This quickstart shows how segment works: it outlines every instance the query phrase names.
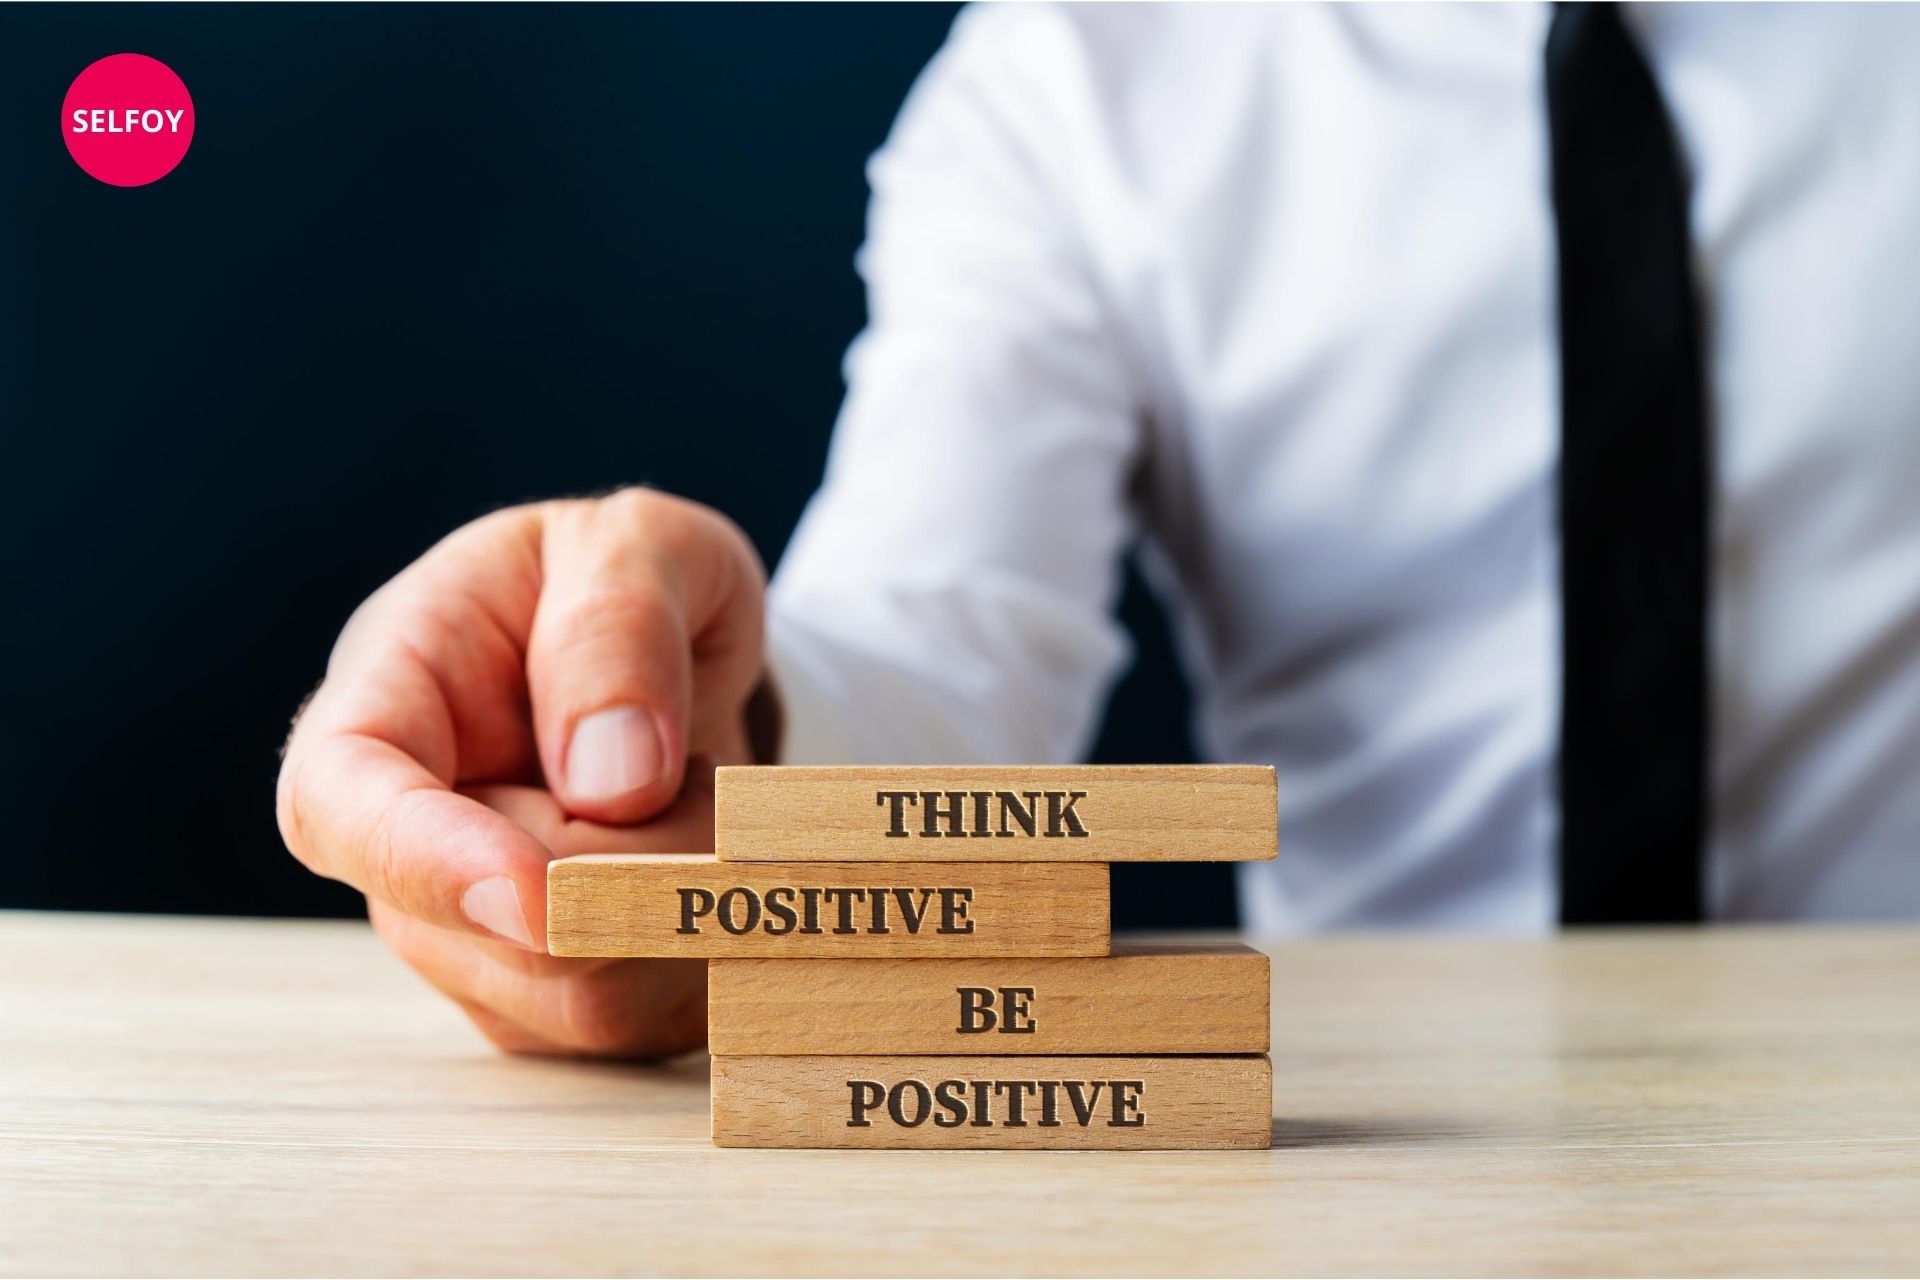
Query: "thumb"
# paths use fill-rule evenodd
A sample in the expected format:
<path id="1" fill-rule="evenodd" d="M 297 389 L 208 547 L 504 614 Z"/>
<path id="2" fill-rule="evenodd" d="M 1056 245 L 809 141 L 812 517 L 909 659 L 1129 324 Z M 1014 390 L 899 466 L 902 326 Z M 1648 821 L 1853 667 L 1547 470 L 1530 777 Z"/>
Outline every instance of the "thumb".
<path id="1" fill-rule="evenodd" d="M 549 787 L 571 816 L 620 825 L 645 820 L 669 806 L 679 790 L 688 754 L 714 749 L 704 738 L 738 717 L 762 667 L 763 578 L 751 546 L 731 524 L 707 508 L 646 490 L 628 490 L 601 500 L 553 504 L 543 525 L 541 593 L 528 643 L 528 683 L 536 738 Z"/>

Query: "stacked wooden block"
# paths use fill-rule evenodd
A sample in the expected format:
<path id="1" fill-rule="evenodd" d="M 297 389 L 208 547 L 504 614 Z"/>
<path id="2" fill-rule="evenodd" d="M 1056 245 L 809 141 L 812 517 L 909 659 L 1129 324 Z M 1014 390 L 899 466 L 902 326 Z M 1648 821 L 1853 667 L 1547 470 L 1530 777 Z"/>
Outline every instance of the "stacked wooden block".
<path id="1" fill-rule="evenodd" d="M 746 1147 L 1266 1148 L 1271 1125 L 1267 957 L 1245 946 L 1110 946 L 1110 862 L 1272 859 L 1276 847 L 1274 770 L 1263 767 L 1045 767 L 979 768 L 721 768 L 716 776 L 715 856 L 586 855 L 550 866 L 548 938 L 554 955 L 706 957 L 709 961 L 712 1133 L 715 1145 Z"/>

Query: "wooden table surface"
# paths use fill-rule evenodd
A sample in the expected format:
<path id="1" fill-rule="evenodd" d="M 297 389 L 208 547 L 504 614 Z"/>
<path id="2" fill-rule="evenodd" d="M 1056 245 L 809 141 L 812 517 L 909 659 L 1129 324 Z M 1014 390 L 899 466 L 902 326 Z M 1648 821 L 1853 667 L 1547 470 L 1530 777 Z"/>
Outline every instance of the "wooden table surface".
<path id="1" fill-rule="evenodd" d="M 0 1272 L 60 1274 L 497 1273 L 1912 1273 L 1920 1268 L 1920 932 L 1742 929 L 1528 941 L 1378 936 L 1274 945 L 1274 1147 L 1261 1153 L 727 1152 L 708 1146 L 706 1059 L 649 1067 L 508 1059 L 493 1052 L 359 925 L 0 914 Z"/>

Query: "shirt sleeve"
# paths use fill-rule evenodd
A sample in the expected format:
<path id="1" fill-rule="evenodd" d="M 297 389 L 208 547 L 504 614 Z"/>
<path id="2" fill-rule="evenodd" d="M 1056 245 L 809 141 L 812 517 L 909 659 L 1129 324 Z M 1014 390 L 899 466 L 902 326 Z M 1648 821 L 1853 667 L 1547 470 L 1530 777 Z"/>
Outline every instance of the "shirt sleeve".
<path id="1" fill-rule="evenodd" d="M 770 663 L 787 712 L 782 759 L 790 763 L 1066 761 L 1086 752 L 1108 687 L 1128 655 L 1114 612 L 1121 556 L 1131 533 L 1126 490 L 1141 442 L 1138 403 L 1054 181 L 1069 168 L 1060 60 L 1073 57 L 1066 28 L 1046 10 L 989 7 L 967 11 L 913 90 L 887 142 L 868 167 L 872 191 L 866 241 L 856 261 L 869 295 L 869 324 L 846 356 L 848 388 L 825 473 L 777 572 L 770 595 Z"/>

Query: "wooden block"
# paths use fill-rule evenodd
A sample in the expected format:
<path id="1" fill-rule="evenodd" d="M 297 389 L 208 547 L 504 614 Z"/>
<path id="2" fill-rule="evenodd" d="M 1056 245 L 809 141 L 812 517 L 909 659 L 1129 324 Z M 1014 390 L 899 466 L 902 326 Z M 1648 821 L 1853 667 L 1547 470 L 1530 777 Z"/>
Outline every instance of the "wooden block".
<path id="1" fill-rule="evenodd" d="M 1197 1057 L 1048 1056 L 1011 1058 L 951 1056 L 715 1057 L 712 1064 L 712 1136 L 715 1146 L 728 1147 L 833 1148 L 1265 1149 L 1271 1145 L 1271 1066 L 1267 1056 Z"/>
<path id="2" fill-rule="evenodd" d="M 995 861 L 1236 861 L 1273 859 L 1277 846 L 1275 770 L 1266 766 L 1034 766 L 1024 767 L 723 767 L 716 774 L 715 842 L 722 861 Z"/>
<path id="3" fill-rule="evenodd" d="M 1106 955 L 1109 942 L 1109 871 L 1105 864 L 722 864 L 710 855 L 584 855 L 554 861 L 548 871 L 548 946 L 553 955 L 575 956 L 741 957 L 1068 956 Z"/>
<path id="4" fill-rule="evenodd" d="M 1239 943 L 1218 944 L 1121 944 L 1110 957 L 1025 959 L 792 960 L 778 959 L 714 960 L 709 967 L 709 1046 L 715 1055 L 909 1054 L 1062 1055 L 1265 1053 L 1269 1046 L 1269 957 Z"/>

